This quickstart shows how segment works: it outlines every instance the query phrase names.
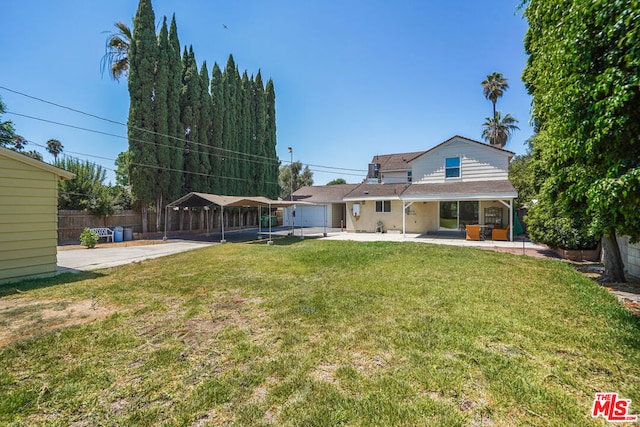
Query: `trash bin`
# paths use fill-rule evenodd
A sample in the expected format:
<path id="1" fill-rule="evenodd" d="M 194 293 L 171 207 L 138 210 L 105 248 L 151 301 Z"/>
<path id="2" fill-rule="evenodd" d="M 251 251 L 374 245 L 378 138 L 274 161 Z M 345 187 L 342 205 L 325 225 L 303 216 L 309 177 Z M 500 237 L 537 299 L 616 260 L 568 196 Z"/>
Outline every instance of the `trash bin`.
<path id="1" fill-rule="evenodd" d="M 119 226 L 118 226 L 114 228 L 114 234 L 113 239 L 114 237 L 114 242 L 122 242 L 123 240 L 123 228 Z"/>
<path id="2" fill-rule="evenodd" d="M 271 226 L 273 227 L 277 227 L 278 225 L 278 220 L 277 216 L 274 215 L 269 217 L 271 222 Z"/>
<path id="3" fill-rule="evenodd" d="M 261 229 L 262 228 L 268 228 L 269 225 L 268 220 L 269 222 L 269 217 L 267 216 L 262 216 L 260 222 Z"/>
<path id="4" fill-rule="evenodd" d="M 133 229 L 131 228 L 124 228 L 123 239 L 125 241 L 129 241 L 133 240 Z"/>

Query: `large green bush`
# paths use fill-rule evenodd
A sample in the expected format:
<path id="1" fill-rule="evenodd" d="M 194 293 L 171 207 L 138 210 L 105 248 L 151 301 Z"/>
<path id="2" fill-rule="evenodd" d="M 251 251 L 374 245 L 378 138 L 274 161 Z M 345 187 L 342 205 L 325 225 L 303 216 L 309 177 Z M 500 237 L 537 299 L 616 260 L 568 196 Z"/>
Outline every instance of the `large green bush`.
<path id="1" fill-rule="evenodd" d="M 532 241 L 545 244 L 553 248 L 559 248 L 571 250 L 581 250 L 594 249 L 599 242 L 599 238 L 589 232 L 584 224 L 579 219 L 562 216 L 557 208 L 552 203 L 541 200 L 532 206 L 525 219 L 527 223 L 529 235 Z"/>

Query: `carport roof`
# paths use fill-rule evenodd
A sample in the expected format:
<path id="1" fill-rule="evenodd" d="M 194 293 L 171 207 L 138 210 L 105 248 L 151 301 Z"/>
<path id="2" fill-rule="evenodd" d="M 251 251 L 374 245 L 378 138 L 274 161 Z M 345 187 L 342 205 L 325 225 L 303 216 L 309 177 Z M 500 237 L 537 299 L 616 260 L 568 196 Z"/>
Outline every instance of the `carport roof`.
<path id="1" fill-rule="evenodd" d="M 227 196 L 196 192 L 192 192 L 167 205 L 167 207 L 178 207 L 182 208 L 187 207 L 194 208 L 215 205 L 223 207 L 233 206 L 237 207 L 242 206 L 284 207 L 305 202 L 291 202 L 274 200 L 261 196 L 249 197 L 231 196 Z"/>

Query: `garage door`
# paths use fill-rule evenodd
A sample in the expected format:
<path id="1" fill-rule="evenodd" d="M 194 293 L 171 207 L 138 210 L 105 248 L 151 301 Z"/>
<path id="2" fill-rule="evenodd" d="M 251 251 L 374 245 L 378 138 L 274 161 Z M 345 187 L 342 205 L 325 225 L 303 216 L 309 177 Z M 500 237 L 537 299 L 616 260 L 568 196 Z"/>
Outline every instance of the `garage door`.
<path id="1" fill-rule="evenodd" d="M 325 206 L 302 206 L 298 205 L 296 208 L 295 219 L 296 226 L 301 225 L 305 227 L 323 227 L 325 224 Z"/>

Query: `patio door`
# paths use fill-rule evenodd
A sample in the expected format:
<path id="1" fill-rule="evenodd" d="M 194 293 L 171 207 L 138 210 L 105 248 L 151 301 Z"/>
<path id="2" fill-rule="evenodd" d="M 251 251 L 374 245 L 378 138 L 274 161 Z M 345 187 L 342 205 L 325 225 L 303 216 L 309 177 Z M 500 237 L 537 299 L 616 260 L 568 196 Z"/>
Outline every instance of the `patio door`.
<path id="1" fill-rule="evenodd" d="M 479 201 L 441 201 L 440 203 L 439 228 L 445 230 L 457 230 L 463 225 L 479 223 Z"/>

